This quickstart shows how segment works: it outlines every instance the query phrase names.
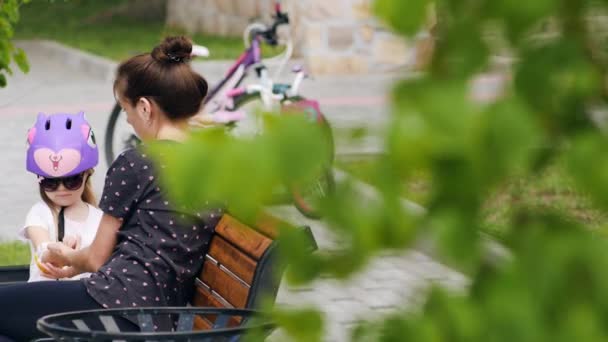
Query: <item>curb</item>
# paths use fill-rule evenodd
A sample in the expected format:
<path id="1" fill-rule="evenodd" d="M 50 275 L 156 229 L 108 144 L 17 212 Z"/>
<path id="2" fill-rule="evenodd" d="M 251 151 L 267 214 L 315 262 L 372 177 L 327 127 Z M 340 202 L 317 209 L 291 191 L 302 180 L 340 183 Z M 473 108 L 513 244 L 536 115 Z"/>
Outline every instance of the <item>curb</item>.
<path id="1" fill-rule="evenodd" d="M 493 263 L 499 263 L 512 258 L 510 251 L 498 241 L 486 233 L 479 232 L 483 257 L 487 260 Z M 441 257 L 438 251 L 438 247 L 434 241 L 430 232 L 423 232 L 409 248 L 419 251 L 431 257 L 435 260 L 461 273 L 462 270 L 455 269 Z M 350 179 L 353 183 L 357 192 L 368 200 L 375 200 L 379 198 L 379 194 L 375 187 L 341 170 L 334 168 L 333 170 L 337 180 Z M 412 201 L 402 197 L 401 204 L 406 211 L 416 216 L 424 216 L 427 212 L 426 208 Z"/>
<path id="2" fill-rule="evenodd" d="M 346 179 L 350 179 L 354 181 L 355 189 L 366 198 L 372 200 L 377 200 L 380 196 L 377 190 L 371 185 L 358 179 L 343 171 L 335 168 L 333 170 L 335 176 L 337 180 L 341 181 Z M 418 216 L 422 216 L 426 214 L 426 209 L 422 206 L 410 200 L 401 197 L 401 203 L 404 208 L 409 212 L 414 215 Z"/>
<path id="3" fill-rule="evenodd" d="M 111 60 L 61 44 L 57 42 L 48 40 L 24 40 L 15 42 L 16 46 L 25 50 L 28 55 L 34 51 L 51 59 L 56 60 L 63 64 L 88 74 L 97 79 L 104 81 L 111 81 L 114 77 L 117 63 Z"/>

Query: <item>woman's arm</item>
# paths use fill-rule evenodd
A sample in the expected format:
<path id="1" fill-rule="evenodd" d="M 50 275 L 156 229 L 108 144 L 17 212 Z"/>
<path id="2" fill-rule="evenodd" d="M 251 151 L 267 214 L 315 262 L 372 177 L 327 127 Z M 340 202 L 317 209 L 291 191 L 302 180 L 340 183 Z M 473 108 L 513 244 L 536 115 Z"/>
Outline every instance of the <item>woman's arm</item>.
<path id="1" fill-rule="evenodd" d="M 61 243 L 53 243 L 48 246 L 49 253 L 45 253 L 42 262 L 52 264 L 55 266 L 70 266 L 73 270 L 71 274 L 78 274 L 88 272 L 96 272 L 109 258 L 116 245 L 116 234 L 122 224 L 122 220 L 106 214 L 103 214 L 100 224 L 95 237 L 90 246 L 79 250 L 74 250 Z"/>

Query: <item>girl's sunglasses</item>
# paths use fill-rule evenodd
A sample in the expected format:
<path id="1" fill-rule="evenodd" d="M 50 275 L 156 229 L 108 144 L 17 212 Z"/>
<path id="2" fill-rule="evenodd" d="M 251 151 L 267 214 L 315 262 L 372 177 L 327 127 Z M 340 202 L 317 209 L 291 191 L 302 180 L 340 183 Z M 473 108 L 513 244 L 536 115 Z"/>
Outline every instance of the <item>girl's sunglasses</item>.
<path id="1" fill-rule="evenodd" d="M 85 177 L 85 171 L 76 175 L 71 176 L 67 177 L 57 178 L 40 178 L 39 180 L 40 186 L 43 190 L 48 192 L 52 192 L 57 190 L 60 184 L 63 184 L 66 189 L 71 191 L 79 189 L 82 185 Z"/>

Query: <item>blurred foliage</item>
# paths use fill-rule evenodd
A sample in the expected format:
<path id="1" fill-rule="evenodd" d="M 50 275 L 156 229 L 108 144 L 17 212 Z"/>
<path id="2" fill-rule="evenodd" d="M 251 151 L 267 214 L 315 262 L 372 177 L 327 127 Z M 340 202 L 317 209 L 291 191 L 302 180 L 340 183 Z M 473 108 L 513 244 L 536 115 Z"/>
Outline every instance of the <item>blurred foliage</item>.
<path id="1" fill-rule="evenodd" d="M 30 262 L 30 248 L 28 244 L 20 242 L 14 241 L 12 242 L 8 242 L 0 243 L 0 266 L 28 265 Z"/>
<path id="2" fill-rule="evenodd" d="M 558 213 L 522 203 L 509 212 L 502 242 L 512 257 L 498 260 L 485 256 L 479 232 L 483 226 L 484 208 L 493 192 L 515 177 L 541 177 L 554 160 L 564 160 L 575 191 L 589 197 L 600 212 L 608 209 L 608 160 L 603 149 L 608 141 L 600 123 L 608 95 L 605 83 L 607 68 L 600 22 L 607 18 L 591 15 L 607 11 L 608 2 L 596 0 L 542 0 L 525 2 L 505 0 L 375 0 L 375 13 L 399 34 L 411 38 L 426 19 L 428 5 L 434 3 L 437 15 L 435 52 L 427 70 L 418 77 L 409 77 L 395 85 L 392 95 L 392 116 L 385 142 L 386 154 L 371 167 L 379 197 L 367 199 L 348 178 L 339 182 L 334 193 L 323 203 L 325 223 L 337 238 L 336 248 L 308 255 L 299 238 L 286 229 L 283 233 L 283 253 L 290 266 L 287 278 L 298 285 L 322 277 L 348 278 L 379 253 L 408 247 L 419 235 L 431 236 L 441 257 L 466 274 L 471 282 L 465 293 L 453 293 L 435 287 L 421 308 L 404 310 L 360 325 L 353 330 L 354 341 L 605 341 L 608 337 L 608 278 L 604 272 L 608 263 L 608 244 L 604 236 Z M 314 125 L 291 118 L 268 115 L 270 126 L 259 136 L 246 140 L 232 138 L 219 131 L 199 132 L 189 142 L 170 151 L 157 149 L 167 166 L 168 181 L 176 196 L 200 205 L 209 200 L 224 201 L 237 217 L 252 216 L 264 203 L 275 186 L 313 177 L 325 160 L 322 140 Z M 320 341 L 320 314 L 306 311 L 277 316 L 277 320 L 296 341 Z M 425 215 L 414 214 L 401 205 L 402 185 L 423 172 L 430 182 Z M 505 87 L 500 96 L 484 103 L 475 101 L 469 90 L 474 75 L 487 72 L 507 73 Z M 511 62 L 506 68 L 495 63 L 498 52 Z M 297 329 L 299 321 L 305 323 L 305 328 Z"/>
<path id="3" fill-rule="evenodd" d="M 27 73 L 29 70 L 27 59 L 23 50 L 15 47 L 11 41 L 14 34 L 14 27 L 20 18 L 19 11 L 21 5 L 31 1 L 29 0 L 0 0 L 0 88 L 7 86 L 7 75 L 12 75 L 13 71 L 11 67 L 11 59 L 15 62 L 20 70 Z"/>

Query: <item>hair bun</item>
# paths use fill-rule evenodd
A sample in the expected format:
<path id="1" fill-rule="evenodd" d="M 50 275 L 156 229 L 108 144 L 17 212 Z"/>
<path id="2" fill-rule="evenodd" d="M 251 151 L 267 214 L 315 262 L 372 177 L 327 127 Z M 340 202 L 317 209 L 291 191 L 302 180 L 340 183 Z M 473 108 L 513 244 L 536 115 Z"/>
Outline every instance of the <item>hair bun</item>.
<path id="1" fill-rule="evenodd" d="M 174 63 L 179 63 L 188 61 L 190 59 L 192 50 L 192 42 L 187 38 L 183 36 L 176 36 L 174 37 L 167 37 L 161 44 L 154 48 L 151 54 L 154 59 L 161 62 Z"/>

